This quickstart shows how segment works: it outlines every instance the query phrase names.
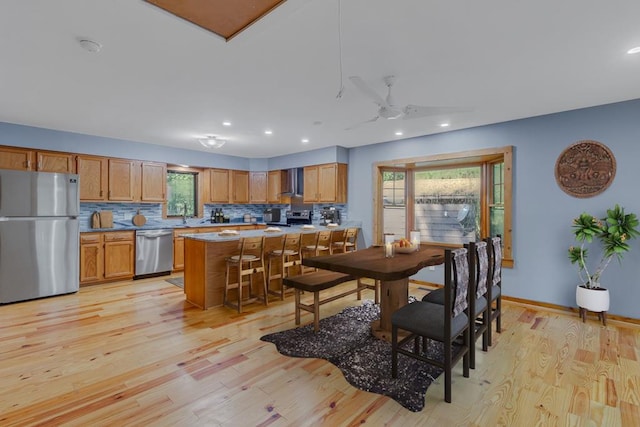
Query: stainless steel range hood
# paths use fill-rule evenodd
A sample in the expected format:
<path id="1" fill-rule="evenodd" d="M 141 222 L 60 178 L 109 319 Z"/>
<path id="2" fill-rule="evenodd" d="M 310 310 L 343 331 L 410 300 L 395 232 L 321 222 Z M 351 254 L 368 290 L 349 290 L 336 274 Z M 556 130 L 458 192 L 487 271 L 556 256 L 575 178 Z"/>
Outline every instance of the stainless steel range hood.
<path id="1" fill-rule="evenodd" d="M 287 177 L 286 190 L 282 194 L 283 196 L 298 197 L 302 197 L 304 189 L 304 168 L 293 168 L 288 170 L 287 171 Z"/>

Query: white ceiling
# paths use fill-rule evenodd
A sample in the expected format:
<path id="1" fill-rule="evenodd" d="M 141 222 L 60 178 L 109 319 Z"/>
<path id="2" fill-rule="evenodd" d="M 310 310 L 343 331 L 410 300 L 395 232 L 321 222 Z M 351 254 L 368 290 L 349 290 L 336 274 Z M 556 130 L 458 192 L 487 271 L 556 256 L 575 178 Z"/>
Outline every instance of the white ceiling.
<path id="1" fill-rule="evenodd" d="M 338 0 L 289 0 L 229 42 L 140 0 L 5 0 L 0 3 L 0 121 L 204 151 L 195 139 L 213 133 L 230 141 L 216 153 L 256 158 L 275 156 L 336 145 L 351 147 L 440 132 L 440 122 L 450 120 L 452 130 L 626 100 L 640 98 L 640 54 L 628 55 L 625 51 L 640 44 L 640 0 L 549 0 L 527 1 L 499 0 L 341 0 L 344 96 L 336 98 L 340 86 Z M 383 75 L 395 75 L 394 96 L 398 104 L 472 107 L 472 112 L 410 120 L 380 120 L 349 130 L 344 129 L 374 117 L 378 107 L 354 87 L 347 76 L 358 75 L 384 97 Z M 88 37 L 104 45 L 100 53 L 89 53 L 78 46 L 77 37 Z M 222 127 L 224 119 L 232 122 L 232 127 Z M 393 134 L 398 130 L 405 132 L 401 138 Z M 268 127 L 274 135 L 263 134 Z"/>

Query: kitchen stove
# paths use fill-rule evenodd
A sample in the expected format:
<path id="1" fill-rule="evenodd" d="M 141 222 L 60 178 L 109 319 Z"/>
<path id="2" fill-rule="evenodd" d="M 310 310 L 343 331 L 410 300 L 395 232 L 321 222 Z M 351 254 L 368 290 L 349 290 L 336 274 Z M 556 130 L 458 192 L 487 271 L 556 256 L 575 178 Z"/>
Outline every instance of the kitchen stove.
<path id="1" fill-rule="evenodd" d="M 307 224 L 312 224 L 313 211 L 309 210 L 292 210 L 286 212 L 286 218 L 287 224 L 291 225 L 300 224 L 306 225 Z"/>

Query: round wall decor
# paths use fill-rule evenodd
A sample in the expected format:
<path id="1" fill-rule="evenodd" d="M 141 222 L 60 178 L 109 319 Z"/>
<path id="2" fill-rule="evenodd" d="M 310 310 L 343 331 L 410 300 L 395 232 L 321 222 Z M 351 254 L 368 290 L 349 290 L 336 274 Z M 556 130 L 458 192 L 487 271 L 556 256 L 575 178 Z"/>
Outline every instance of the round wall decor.
<path id="1" fill-rule="evenodd" d="M 574 197 L 583 198 L 591 197 L 601 193 L 608 188 L 614 179 L 616 171 L 616 160 L 610 149 L 600 142 L 591 140 L 581 140 L 571 145 L 561 153 L 556 162 L 555 169 L 555 175 L 557 183 L 564 192 Z"/>

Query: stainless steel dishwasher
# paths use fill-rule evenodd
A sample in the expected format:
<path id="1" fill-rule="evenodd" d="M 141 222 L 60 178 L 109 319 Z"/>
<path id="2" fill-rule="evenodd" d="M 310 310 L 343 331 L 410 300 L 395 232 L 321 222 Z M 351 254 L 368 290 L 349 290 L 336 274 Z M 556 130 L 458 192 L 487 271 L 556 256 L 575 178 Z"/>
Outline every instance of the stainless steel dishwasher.
<path id="1" fill-rule="evenodd" d="M 135 277 L 155 274 L 166 273 L 170 273 L 173 267 L 173 230 L 169 229 L 158 229 L 154 230 L 136 230 L 136 250 Z"/>

